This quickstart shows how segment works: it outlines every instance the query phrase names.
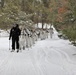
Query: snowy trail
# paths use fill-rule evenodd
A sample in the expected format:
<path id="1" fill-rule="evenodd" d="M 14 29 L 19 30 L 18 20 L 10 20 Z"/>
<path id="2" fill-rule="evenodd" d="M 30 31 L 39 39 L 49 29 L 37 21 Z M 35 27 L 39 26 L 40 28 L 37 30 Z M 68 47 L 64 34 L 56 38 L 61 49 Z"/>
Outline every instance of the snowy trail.
<path id="1" fill-rule="evenodd" d="M 66 45 L 61 45 L 60 48 L 59 47 L 54 47 L 58 45 L 55 45 L 57 43 L 53 44 L 54 42 L 53 41 L 50 41 L 48 40 L 48 41 L 45 41 L 45 43 L 42 43 L 46 45 L 43 45 L 44 47 L 40 47 L 40 49 L 38 49 L 38 51 L 36 55 L 38 54 L 38 57 L 37 58 L 40 59 L 40 62 L 43 64 L 43 63 L 48 64 L 49 63 L 49 66 L 47 65 L 46 66 L 48 66 L 49 69 L 44 70 L 46 71 L 46 70 L 49 71 L 50 70 L 52 71 L 53 67 L 52 67 L 54 64 L 55 68 L 54 69 L 56 69 L 56 70 L 54 70 L 54 72 L 53 73 L 51 72 L 49 74 L 46 74 L 46 75 L 50 75 L 52 73 L 52 75 L 58 75 L 59 74 L 59 75 L 76 75 L 76 72 L 75 71 L 76 71 L 76 62 L 71 59 L 69 52 L 67 53 L 67 52 L 63 51 L 63 49 L 66 49 L 67 50 L 68 48 L 65 48 L 65 47 L 61 47 L 61 46 L 66 46 Z M 48 45 L 48 47 L 45 47 L 48 44 L 49 41 L 51 45 L 50 46 Z M 59 68 L 60 72 L 57 71 Z M 59 40 L 60 42 L 64 40 Z M 68 51 L 70 51 L 70 46 Z M 58 72 L 58 74 L 56 73 L 56 71 Z M 62 74 L 59 73 L 61 72 Z M 58 67 L 56 68 L 56 66 Z M 55 74 L 53 74 L 55 72 Z M 66 41 L 65 44 L 66 44 Z M 58 40 L 56 42 L 57 42 Z M 71 54 L 72 55 L 72 53 Z M 45 61 L 45 60 L 47 60 Z M 42 62 L 44 62 L 42 63 Z M 50 66 L 50 65 L 52 65 Z M 41 44 L 41 43 L 40 44 Z M 68 43 L 67 43 L 68 44 Z M 54 46 L 53 46 L 54 45 Z M 45 48 L 44 47 L 45 47 Z M 75 49 L 76 50 L 76 49 Z M 63 71 L 63 72 L 62 72 Z M 65 73 L 65 74 L 64 74 Z M 45 74 L 44 75 L 45 75 Z"/>
<path id="2" fill-rule="evenodd" d="M 72 46 L 68 40 L 63 40 L 58 38 L 57 36 L 57 32 L 55 30 L 53 37 L 53 39 L 49 39 L 51 38 L 45 40 L 39 41 L 37 41 L 35 45 L 32 48 L 28 49 L 30 50 L 26 49 L 18 53 L 14 52 L 11 53 L 9 49 L 8 51 L 9 47 L 9 44 L 8 37 L 2 38 L 0 38 L 0 43 L 1 41 L 0 46 L 0 75 L 76 75 L 76 54 L 75 56 L 76 51 L 76 47 Z"/>

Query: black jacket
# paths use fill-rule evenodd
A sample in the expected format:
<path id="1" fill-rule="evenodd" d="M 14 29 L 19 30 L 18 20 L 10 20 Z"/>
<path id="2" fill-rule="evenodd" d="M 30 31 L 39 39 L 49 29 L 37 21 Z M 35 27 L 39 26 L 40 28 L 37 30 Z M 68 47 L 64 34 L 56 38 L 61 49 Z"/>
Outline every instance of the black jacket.
<path id="1" fill-rule="evenodd" d="M 21 34 L 21 30 L 17 27 L 13 27 L 10 31 L 10 33 L 9 40 L 12 36 L 12 39 L 18 39 L 20 34 Z"/>

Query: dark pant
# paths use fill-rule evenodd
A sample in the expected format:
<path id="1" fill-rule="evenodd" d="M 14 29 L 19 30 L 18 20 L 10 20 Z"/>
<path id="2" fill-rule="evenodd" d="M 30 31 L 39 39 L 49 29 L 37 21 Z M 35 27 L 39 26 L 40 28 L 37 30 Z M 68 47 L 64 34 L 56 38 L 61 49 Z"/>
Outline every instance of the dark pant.
<path id="1" fill-rule="evenodd" d="M 19 38 L 12 38 L 12 49 L 15 50 L 15 45 L 17 50 L 18 48 L 19 50 Z"/>

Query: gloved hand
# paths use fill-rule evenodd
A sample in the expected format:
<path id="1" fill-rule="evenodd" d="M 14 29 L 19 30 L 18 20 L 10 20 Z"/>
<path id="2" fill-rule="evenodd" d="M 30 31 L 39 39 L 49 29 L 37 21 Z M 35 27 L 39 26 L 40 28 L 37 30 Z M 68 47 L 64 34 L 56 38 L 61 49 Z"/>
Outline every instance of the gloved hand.
<path id="1" fill-rule="evenodd" d="M 9 41 L 11 39 L 9 36 Z"/>

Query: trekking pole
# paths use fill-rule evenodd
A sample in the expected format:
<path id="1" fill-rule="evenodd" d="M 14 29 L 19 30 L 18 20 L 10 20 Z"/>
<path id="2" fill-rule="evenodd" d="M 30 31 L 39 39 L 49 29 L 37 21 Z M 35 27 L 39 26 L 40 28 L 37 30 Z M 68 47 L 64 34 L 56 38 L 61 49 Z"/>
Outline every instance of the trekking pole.
<path id="1" fill-rule="evenodd" d="M 10 49 L 10 39 L 9 41 L 9 51 Z"/>

